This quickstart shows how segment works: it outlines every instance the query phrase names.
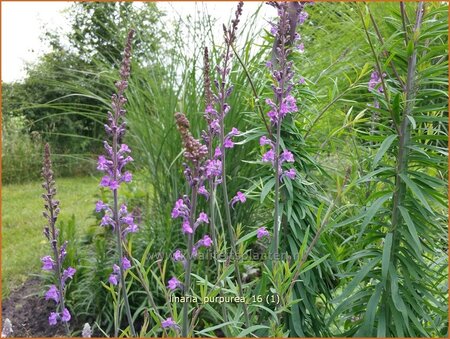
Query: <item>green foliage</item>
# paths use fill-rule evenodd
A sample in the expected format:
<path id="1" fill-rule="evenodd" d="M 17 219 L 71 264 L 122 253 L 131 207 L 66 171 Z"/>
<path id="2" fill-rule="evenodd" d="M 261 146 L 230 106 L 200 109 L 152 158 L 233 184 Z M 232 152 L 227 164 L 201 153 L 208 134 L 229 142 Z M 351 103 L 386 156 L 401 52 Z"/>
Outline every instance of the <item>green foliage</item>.
<path id="1" fill-rule="evenodd" d="M 306 84 L 297 86 L 293 93 L 298 99 L 299 113 L 283 121 L 282 147 L 293 151 L 298 177 L 293 181 L 283 181 L 281 189 L 283 218 L 280 253 L 288 259 L 271 267 L 265 263 L 269 244 L 256 239 L 256 228 L 273 224 L 273 174 L 260 160 L 263 150 L 256 141 L 266 132 L 264 99 L 271 96 L 270 79 L 264 65 L 269 58 L 273 41 L 268 33 L 255 31 L 254 22 L 262 18 L 256 13 L 240 27 L 229 80 L 234 85 L 227 121 L 243 133 L 238 145 L 227 154 L 230 195 L 241 189 L 249 197 L 245 205 L 236 205 L 233 215 L 239 253 L 243 258 L 238 267 L 244 278 L 243 292 L 249 303 L 251 327 L 244 327 L 243 307 L 238 303 L 192 305 L 190 316 L 190 335 L 206 337 L 281 336 L 445 336 L 447 331 L 447 261 L 446 257 L 448 107 L 447 8 L 439 3 L 427 3 L 420 31 L 413 33 L 417 3 L 405 3 L 404 24 L 399 4 L 318 3 L 308 8 L 310 22 L 300 27 L 307 52 L 292 59 L 297 73 L 305 77 Z M 175 200 L 189 191 L 183 178 L 181 144 L 173 116 L 178 110 L 188 115 L 193 135 L 198 138 L 205 126 L 201 59 L 204 45 L 210 47 L 212 70 L 223 54 L 221 39 L 215 42 L 211 19 L 205 15 L 183 21 L 160 12 L 155 4 L 136 6 L 129 3 L 74 3 L 70 53 L 59 45 L 58 35 L 52 37 L 55 50 L 30 71 L 24 84 L 3 84 L 5 117 L 4 128 L 3 159 L 4 180 L 14 180 L 13 168 L 34 171 L 41 158 L 38 143 L 29 133 L 37 129 L 44 140 L 51 137 L 63 149 L 75 151 L 78 158 L 98 151 L 117 71 L 112 70 L 117 64 L 127 27 L 137 27 L 137 44 L 127 96 L 127 141 L 133 150 L 135 181 L 120 193 L 130 208 L 141 216 L 140 232 L 132 236 L 125 249 L 133 260 L 133 268 L 127 272 L 127 286 L 133 314 L 140 336 L 177 336 L 176 331 L 165 332 L 160 323 L 169 316 L 180 324 L 181 304 L 171 301 L 166 280 L 184 275 L 183 265 L 171 262 L 171 252 L 184 246 L 178 225 L 169 216 Z M 85 218 L 72 211 L 77 219 L 66 218 L 61 225 L 64 238 L 70 237 L 69 261 L 78 271 L 69 287 L 69 305 L 80 320 L 96 323 L 99 335 L 109 335 L 114 327 L 117 294 L 107 281 L 115 254 L 110 232 L 97 226 L 101 215 L 95 213 L 86 226 Z M 205 258 L 197 260 L 192 270 L 193 294 L 198 297 L 239 296 L 235 268 L 228 260 Z M 230 246 L 222 232 L 223 199 L 219 191 L 215 196 L 217 204 L 218 245 L 215 254 L 226 256 Z M 371 72 L 379 67 L 385 74 L 384 93 L 366 90 Z M 6 244 L 19 242 L 9 230 L 15 217 L 4 215 Z M 279 303 L 258 301 L 258 296 L 280 296 Z M 123 337 L 129 335 L 126 318 L 119 313 Z M 14 166 L 13 156 L 30 162 Z M 4 271 L 9 278 L 15 271 L 9 264 Z M 63 213 L 69 204 L 61 196 Z M 18 139 L 20 152 L 11 150 Z M 95 196 L 107 200 L 102 189 Z M 78 230 L 78 222 L 84 225 L 82 235 Z M 74 188 L 61 186 L 60 192 Z M 95 198 L 89 199 L 92 211 Z M 410 62 L 415 53 L 418 62 Z M 373 107 L 376 99 L 381 108 Z"/>
<path id="2" fill-rule="evenodd" d="M 385 80 L 387 92 L 378 94 L 381 108 L 376 110 L 380 117 L 373 133 L 362 130 L 357 131 L 361 139 L 370 142 L 375 152 L 369 152 L 369 160 L 364 167 L 369 172 L 364 179 L 369 185 L 360 187 L 367 192 L 365 206 L 360 215 L 361 231 L 347 241 L 353 255 L 344 263 L 343 271 L 353 277 L 342 294 L 334 301 L 339 305 L 331 319 L 338 322 L 337 315 L 353 321 L 344 324 L 344 335 L 369 336 L 444 336 L 448 325 L 432 320 L 445 318 L 446 310 L 445 273 L 445 253 L 440 249 L 446 246 L 445 230 L 447 210 L 447 187 L 446 146 L 439 143 L 439 139 L 448 139 L 447 128 L 442 118 L 447 110 L 446 80 L 448 75 L 446 54 L 447 24 L 438 18 L 447 17 L 447 10 L 435 4 L 426 4 L 423 19 L 417 18 L 416 5 L 407 6 L 402 16 L 399 5 L 389 5 L 390 16 L 386 18 L 386 25 L 381 24 L 379 8 L 374 6 L 358 6 L 363 18 L 375 17 L 371 26 L 367 25 L 368 37 L 375 46 L 373 57 L 379 59 L 383 70 L 387 75 Z M 391 37 L 382 46 L 375 32 L 380 26 L 381 36 Z M 404 48 L 408 41 L 413 41 L 412 47 Z M 412 28 L 417 20 L 420 30 Z"/>
<path id="3" fill-rule="evenodd" d="M 18 116 L 8 117 L 2 116 L 2 183 L 11 183 L 24 182 L 37 179 L 40 175 L 42 164 L 42 157 L 41 153 L 43 148 L 41 137 L 38 133 L 29 133 L 27 126 L 27 122 L 24 116 Z"/>

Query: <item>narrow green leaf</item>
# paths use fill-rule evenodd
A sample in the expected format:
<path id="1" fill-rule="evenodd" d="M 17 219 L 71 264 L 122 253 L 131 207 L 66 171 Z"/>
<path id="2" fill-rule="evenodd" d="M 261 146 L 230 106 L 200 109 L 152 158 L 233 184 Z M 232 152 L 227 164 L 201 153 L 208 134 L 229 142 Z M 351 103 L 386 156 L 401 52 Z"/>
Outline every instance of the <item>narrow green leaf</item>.
<path id="1" fill-rule="evenodd" d="M 382 258 L 382 278 L 383 286 L 385 286 L 389 270 L 392 245 L 393 239 L 393 233 L 391 232 L 386 235 L 384 243 Z"/>
<path id="2" fill-rule="evenodd" d="M 269 327 L 270 326 L 262 325 L 254 325 L 240 332 L 237 336 L 239 338 L 245 337 L 249 334 L 257 330 L 262 329 L 268 329 Z"/>
<path id="3" fill-rule="evenodd" d="M 271 178 L 271 179 L 267 181 L 263 188 L 261 192 L 261 196 L 260 201 L 262 203 L 274 185 L 275 183 L 275 178 Z"/>
<path id="4" fill-rule="evenodd" d="M 338 303 L 342 301 L 347 298 L 350 294 L 367 275 L 377 263 L 378 262 L 378 258 L 374 258 L 361 269 L 355 276 L 351 282 L 350 282 L 342 293 L 342 294 L 333 300 L 333 303 Z"/>
<path id="5" fill-rule="evenodd" d="M 424 196 L 420 188 L 410 179 L 409 179 L 405 174 L 401 173 L 399 174 L 401 178 L 410 189 L 422 203 L 427 210 L 434 215 L 434 213 Z"/>
<path id="6" fill-rule="evenodd" d="M 402 206 L 398 206 L 399 209 L 402 216 L 415 243 L 421 252 L 422 250 L 422 246 L 416 230 L 416 228 L 411 218 L 407 209 Z"/>
<path id="7" fill-rule="evenodd" d="M 372 220 L 375 215 L 381 207 L 385 201 L 387 201 L 393 195 L 389 194 L 387 194 L 377 199 L 369 208 L 366 212 L 366 215 L 364 220 L 361 226 L 361 229 L 358 236 L 359 238 L 364 233 L 365 229 L 367 226 Z"/>
<path id="8" fill-rule="evenodd" d="M 387 137 L 382 143 L 379 148 L 377 153 L 374 158 L 372 166 L 372 168 L 375 168 L 386 152 L 391 146 L 394 140 L 396 140 L 397 136 L 397 135 L 394 134 Z"/>

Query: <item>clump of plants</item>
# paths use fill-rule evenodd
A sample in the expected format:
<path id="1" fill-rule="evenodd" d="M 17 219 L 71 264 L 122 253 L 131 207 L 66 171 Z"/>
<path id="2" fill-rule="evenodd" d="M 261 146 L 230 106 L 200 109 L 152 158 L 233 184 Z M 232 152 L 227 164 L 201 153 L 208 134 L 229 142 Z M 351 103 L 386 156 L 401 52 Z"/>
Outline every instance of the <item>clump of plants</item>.
<path id="1" fill-rule="evenodd" d="M 105 126 L 104 154 L 98 157 L 97 169 L 102 172 L 100 197 L 95 207 L 100 226 L 93 237 L 96 256 L 90 262 L 79 260 L 76 268 L 64 268 L 67 242 L 61 242 L 56 224 L 59 211 L 49 145 L 45 145 L 43 171 L 46 226 L 44 232 L 53 253 L 41 259 L 53 282 L 44 295 L 57 306 L 48 319 L 50 325 L 64 323 L 68 336 L 81 333 L 83 337 L 91 337 L 95 327 L 102 335 L 120 337 L 165 337 L 224 336 L 228 337 L 349 336 L 409 336 L 442 334 L 444 329 L 430 314 L 441 317 L 444 269 L 442 252 L 432 250 L 435 243 L 442 245 L 442 228 L 446 169 L 442 165 L 442 137 L 446 132 L 442 115 L 445 106 L 441 91 L 429 85 L 428 78 L 443 73 L 446 65 L 440 46 L 427 47 L 436 25 L 432 18 L 443 14 L 437 9 L 428 14 L 422 2 L 413 9 L 400 4 L 388 29 L 400 32 L 387 42 L 368 4 L 353 4 L 370 50 L 374 69 L 368 66 L 358 76 L 359 84 L 350 90 L 362 95 L 356 99 L 346 92 L 342 96 L 344 103 L 353 105 L 346 114 L 345 126 L 332 131 L 328 139 L 345 130 L 353 144 L 354 162 L 335 174 L 327 172 L 318 162 L 320 151 L 310 145 L 308 119 L 312 89 L 305 86 L 314 82 L 299 75 L 308 64 L 302 62 L 310 38 L 302 34 L 307 22 L 315 23 L 306 10 L 312 4 L 299 2 L 270 2 L 277 15 L 267 26 L 265 60 L 258 60 L 265 79 L 254 85 L 251 72 L 244 61 L 248 54 L 237 49 L 244 3 L 239 2 L 229 25 L 223 25 L 223 45 L 202 46 L 203 70 L 199 94 L 202 108 L 187 105 L 171 112 L 170 127 L 178 132 L 161 149 L 173 146 L 177 153 L 165 166 L 167 173 L 177 173 L 183 179 L 167 176 L 169 209 L 160 196 L 144 214 L 126 199 L 135 185 L 130 169 L 133 160 L 125 135 L 129 131 L 127 110 L 135 104 L 138 82 L 133 79 L 132 44 L 140 29 L 129 31 Z M 72 332 L 68 324 L 77 314 L 71 313 L 67 305 L 68 296 L 75 310 L 77 297 L 88 291 L 75 290 L 75 296 L 67 295 L 68 280 L 97 266 L 94 284 L 101 286 L 106 296 L 100 308 L 105 314 L 87 315 L 84 327 Z M 255 169 L 244 179 L 233 166 L 242 164 Z M 310 120 L 312 127 L 338 99 L 333 99 L 326 109 Z M 242 100 L 245 85 L 235 80 L 241 73 L 251 89 Z M 255 216 L 245 216 L 248 205 L 254 206 Z M 326 186 L 335 179 L 333 191 L 326 191 Z M 360 111 L 351 123 L 353 109 Z M 244 147 L 248 154 L 238 153 Z M 436 33 L 436 42 L 443 37 Z"/>

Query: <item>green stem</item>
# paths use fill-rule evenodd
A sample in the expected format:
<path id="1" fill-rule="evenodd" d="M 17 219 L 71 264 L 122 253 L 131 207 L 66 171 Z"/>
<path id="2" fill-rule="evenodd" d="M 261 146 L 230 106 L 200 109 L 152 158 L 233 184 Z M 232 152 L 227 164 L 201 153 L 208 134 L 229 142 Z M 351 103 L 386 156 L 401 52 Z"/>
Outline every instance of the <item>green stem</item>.
<path id="1" fill-rule="evenodd" d="M 279 205 L 279 192 L 280 188 L 279 187 L 280 175 L 279 171 L 280 169 L 279 162 L 281 127 L 281 120 L 277 125 L 276 137 L 275 150 L 275 184 L 274 191 L 275 195 L 274 200 L 275 200 L 274 209 L 274 223 L 273 230 L 274 228 L 273 250 L 272 248 L 273 255 L 272 260 L 276 262 L 279 258 L 278 257 L 279 235 L 280 218 Z"/>
<path id="2" fill-rule="evenodd" d="M 228 69 L 231 56 L 231 48 L 233 32 L 226 44 L 226 52 L 224 58 L 223 70 L 221 76 L 219 108 L 219 114 L 220 134 L 219 132 L 220 140 L 220 145 L 222 161 L 222 186 L 227 228 L 230 240 L 231 255 L 235 258 L 232 258 L 235 268 L 239 297 L 243 298 L 243 286 L 241 274 L 239 269 L 239 265 L 237 253 L 236 237 L 235 236 L 231 218 L 230 205 L 229 207 L 230 202 L 228 196 L 226 169 L 226 159 L 224 142 L 225 136 L 224 122 L 225 114 L 224 110 L 226 93 L 226 85 L 227 83 L 226 78 L 227 74 L 226 70 Z M 250 328 L 250 321 L 247 304 L 243 302 L 244 315 L 246 326 Z"/>
<path id="3" fill-rule="evenodd" d="M 130 327 L 132 337 L 136 337 L 136 334 L 131 313 L 127 292 L 125 279 L 124 274 L 125 272 L 122 266 L 122 259 L 123 255 L 122 244 L 122 238 L 118 213 L 118 203 L 117 190 L 114 190 L 114 217 L 116 224 L 117 246 L 119 259 L 120 275 L 120 281 L 122 289 L 124 303 L 127 316 Z"/>
<path id="4" fill-rule="evenodd" d="M 358 5 L 358 10 L 363 26 L 366 36 L 368 42 L 373 56 L 375 60 L 376 65 L 376 69 L 380 77 L 383 90 L 383 94 L 385 98 L 387 109 L 389 112 L 391 116 L 392 122 L 398 134 L 399 132 L 399 128 L 395 118 L 394 115 L 390 102 L 389 94 L 387 90 L 387 86 L 386 86 L 380 61 L 374 47 L 364 20 L 363 15 L 359 6 Z"/>
<path id="5" fill-rule="evenodd" d="M 194 237 L 194 233 L 190 234 L 188 232 L 188 244 L 186 260 L 186 268 L 184 290 L 184 297 L 186 298 L 189 294 L 191 281 L 192 259 L 192 254 Z M 197 185 L 193 187 L 191 197 L 190 226 L 193 227 L 195 220 L 197 200 L 198 193 L 198 189 Z M 183 305 L 182 316 L 183 321 L 182 324 L 182 337 L 187 337 L 189 332 L 189 328 L 188 309 L 189 304 L 186 300 Z M 197 173 L 194 173 L 194 177 L 198 175 Z"/>
<path id="6" fill-rule="evenodd" d="M 401 175 L 407 175 L 408 165 L 409 148 L 411 141 L 410 117 L 414 107 L 416 94 L 415 85 L 415 80 L 417 60 L 417 44 L 418 36 L 415 35 L 419 31 L 422 19 L 423 2 L 419 2 L 416 15 L 416 22 L 412 34 L 414 45 L 413 51 L 408 60 L 407 78 L 405 91 L 406 93 L 406 100 L 405 107 L 399 132 L 399 145 L 397 157 L 396 183 L 393 195 L 393 205 L 391 221 L 391 231 L 393 235 L 392 248 L 396 248 L 399 242 L 398 235 L 398 230 L 402 222 L 399 207 L 403 205 L 406 197 L 406 183 L 402 180 Z M 386 306 L 391 296 L 390 284 L 388 283 L 381 298 Z M 390 260 L 393 264 L 394 270 L 397 270 L 397 260 L 396 251 L 391 251 Z M 386 319 L 390 319 L 390 311 L 388 306 L 386 309 Z M 402 15 L 403 28 L 406 29 L 406 17 Z M 405 43 L 408 44 L 408 36 L 405 30 Z M 386 336 L 390 335 L 388 325 L 387 327 Z M 400 3 L 402 14 L 404 9 Z"/>
<path id="7" fill-rule="evenodd" d="M 118 205 L 118 190 L 114 188 L 113 193 L 113 216 L 115 225 L 115 229 L 117 240 L 117 245 L 118 263 L 120 270 L 120 282 L 122 289 L 124 303 L 130 329 L 132 337 L 136 337 L 136 334 L 131 313 L 127 292 L 126 283 L 124 275 L 125 272 L 123 268 L 122 261 L 123 253 L 122 246 L 122 233 L 120 220 L 119 216 Z M 118 160 L 118 136 L 116 132 L 113 137 L 113 143 L 112 147 L 113 153 L 113 163 L 114 165 L 113 180 L 117 182 L 118 180 L 117 174 Z M 118 121 L 119 117 L 117 111 L 116 113 L 115 120 Z M 118 331 L 118 327 L 115 330 L 117 337 Z M 118 300 L 117 306 L 119 309 L 120 303 Z M 117 96 L 120 97 L 121 93 Z"/>
<path id="8" fill-rule="evenodd" d="M 55 223 L 56 219 L 53 206 L 54 206 L 53 199 L 54 198 L 50 198 L 48 202 L 51 222 L 50 225 L 52 233 L 52 241 L 51 245 L 53 250 L 55 260 L 57 280 L 60 299 L 61 313 L 65 309 L 64 296 L 64 292 L 62 284 L 62 271 L 59 253 L 60 251 L 57 244 L 57 235 Z M 50 190 L 51 185 L 52 186 L 51 180 L 48 178 L 46 179 L 48 188 L 47 192 L 49 197 L 52 197 Z M 65 322 L 65 328 L 67 336 L 70 337 L 70 330 L 69 326 L 67 322 Z"/>

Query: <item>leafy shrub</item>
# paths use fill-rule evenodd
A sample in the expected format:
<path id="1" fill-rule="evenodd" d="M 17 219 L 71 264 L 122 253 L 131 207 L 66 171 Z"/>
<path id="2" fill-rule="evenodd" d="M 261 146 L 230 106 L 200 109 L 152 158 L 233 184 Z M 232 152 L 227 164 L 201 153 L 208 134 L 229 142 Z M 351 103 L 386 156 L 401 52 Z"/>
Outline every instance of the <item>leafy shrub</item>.
<path id="1" fill-rule="evenodd" d="M 4 117 L 2 121 L 2 182 L 7 184 L 10 183 L 24 182 L 30 180 L 37 180 L 40 176 L 42 165 L 42 154 L 43 144 L 39 133 L 30 133 L 28 121 L 22 116 Z"/>

